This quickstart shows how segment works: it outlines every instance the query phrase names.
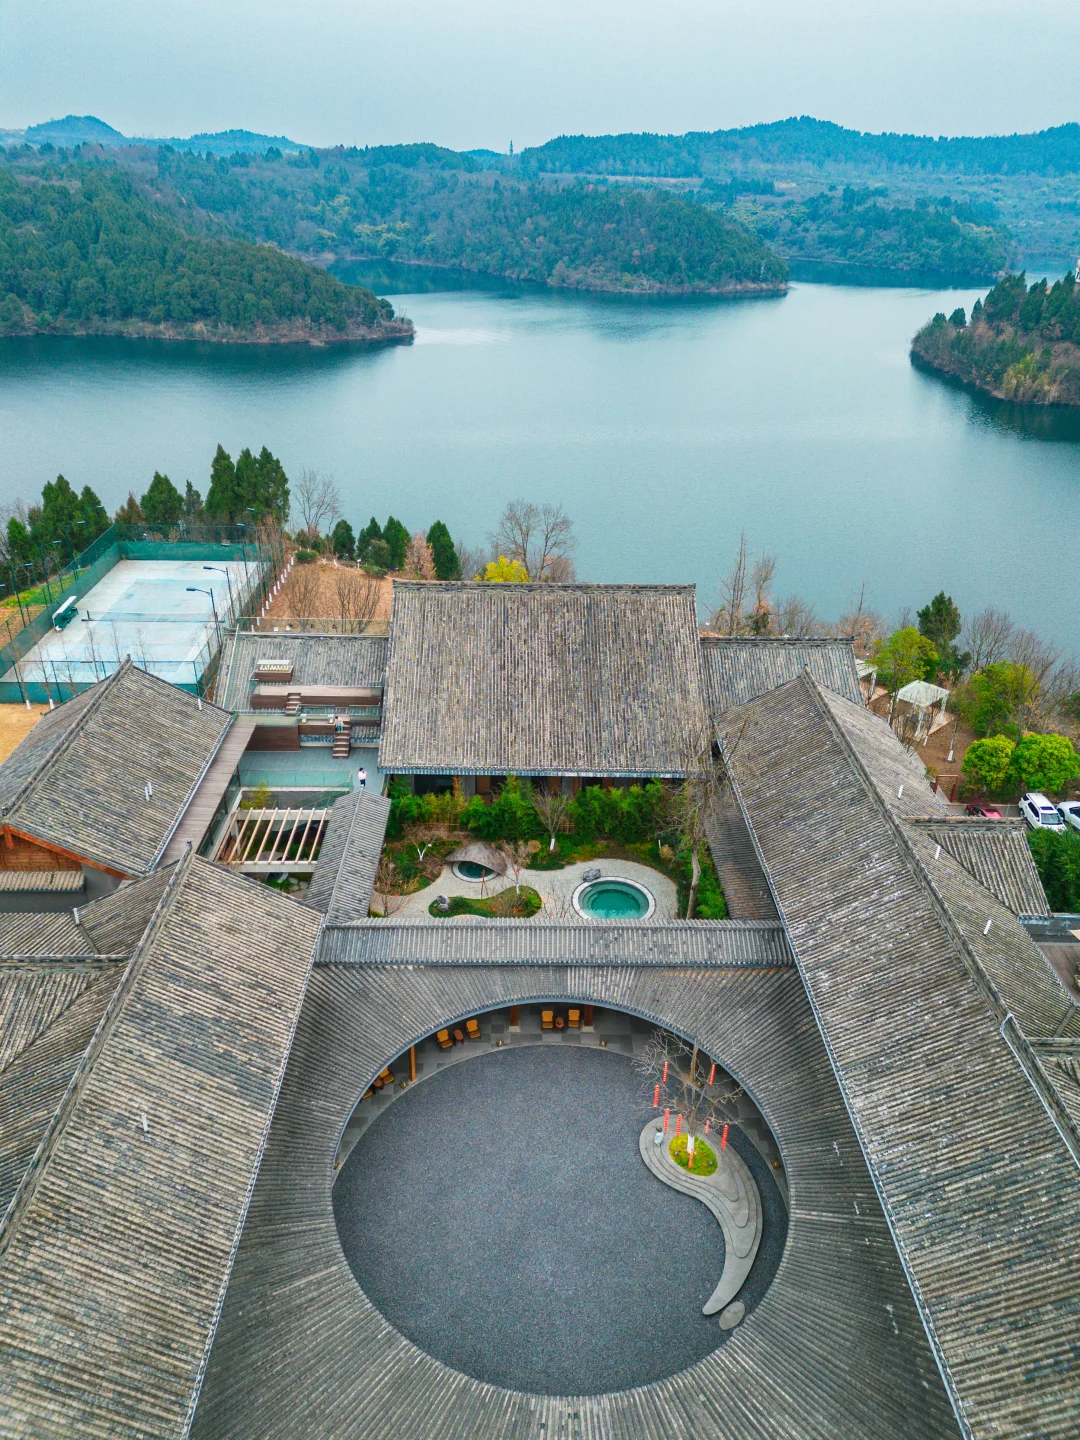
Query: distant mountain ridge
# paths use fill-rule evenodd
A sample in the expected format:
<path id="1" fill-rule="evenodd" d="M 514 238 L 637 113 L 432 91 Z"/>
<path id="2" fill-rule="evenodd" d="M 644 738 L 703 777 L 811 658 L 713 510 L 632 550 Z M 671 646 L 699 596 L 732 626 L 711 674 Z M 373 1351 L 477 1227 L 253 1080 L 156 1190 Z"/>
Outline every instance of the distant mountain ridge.
<path id="1" fill-rule="evenodd" d="M 273 147 L 284 153 L 297 153 L 307 148 L 285 136 L 270 136 L 243 129 L 233 129 L 221 132 L 199 134 L 185 138 L 129 137 L 95 116 L 80 116 L 68 115 L 62 119 L 52 120 L 20 130 L 0 130 L 0 143 L 7 144 L 22 142 L 38 147 L 47 143 L 59 148 L 71 148 L 79 144 L 91 143 L 112 149 L 134 145 L 167 145 L 176 150 L 223 155 L 238 153 L 264 154 Z"/>

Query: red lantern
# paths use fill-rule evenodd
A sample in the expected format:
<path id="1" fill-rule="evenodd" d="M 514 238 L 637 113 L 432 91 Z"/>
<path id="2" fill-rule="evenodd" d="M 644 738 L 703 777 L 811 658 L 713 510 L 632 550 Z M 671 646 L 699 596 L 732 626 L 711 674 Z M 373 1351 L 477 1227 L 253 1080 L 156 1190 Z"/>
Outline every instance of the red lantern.
<path id="1" fill-rule="evenodd" d="M 710 1123 L 709 1117 L 705 1120 L 704 1133 L 706 1135 L 709 1133 Z"/>
<path id="2" fill-rule="evenodd" d="M 677 1118 L 676 1137 L 678 1137 L 681 1133 L 682 1120 L 682 1116 L 680 1113 Z"/>
<path id="3" fill-rule="evenodd" d="M 723 1128 L 721 1142 L 721 1151 L 725 1151 L 728 1135 L 728 1124 L 725 1124 Z"/>
<path id="4" fill-rule="evenodd" d="M 662 1083 L 666 1084 L 668 1075 L 668 1061 L 665 1059 L 663 1067 Z"/>
<path id="5" fill-rule="evenodd" d="M 660 1087 L 658 1083 L 654 1089 L 654 1108 L 659 1108 L 659 1097 Z"/>
<path id="6" fill-rule="evenodd" d="M 663 1133 L 665 1134 L 668 1132 L 669 1124 L 670 1109 L 665 1107 L 664 1116 Z"/>
<path id="7" fill-rule="evenodd" d="M 710 1070 L 708 1084 L 711 1086 L 714 1082 L 716 1068 L 716 1064 L 713 1063 Z"/>

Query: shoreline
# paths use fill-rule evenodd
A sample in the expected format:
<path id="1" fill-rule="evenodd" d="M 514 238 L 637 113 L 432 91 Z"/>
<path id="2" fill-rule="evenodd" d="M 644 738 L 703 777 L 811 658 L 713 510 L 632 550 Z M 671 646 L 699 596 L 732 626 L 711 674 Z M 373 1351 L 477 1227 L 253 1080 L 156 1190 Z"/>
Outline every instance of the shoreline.
<path id="1" fill-rule="evenodd" d="M 1080 415 L 1080 402 L 1052 398 L 1042 399 L 1032 396 L 1022 397 L 1006 394 L 1002 388 L 997 388 L 969 374 L 962 373 L 955 365 L 942 362 L 941 358 L 933 358 L 918 348 L 914 339 L 910 347 L 909 356 L 915 366 L 958 385 L 967 391 L 1003 404 L 1031 412 Z"/>
<path id="2" fill-rule="evenodd" d="M 411 320 L 400 318 L 378 327 L 351 325 L 344 331 L 324 330 L 308 325 L 277 326 L 271 331 L 259 326 L 253 331 L 225 330 L 200 324 L 182 326 L 135 321 L 89 326 L 55 324 L 45 327 L 24 327 L 7 332 L 0 339 L 31 338 L 110 338 L 241 346 L 268 346 L 305 345 L 316 349 L 345 344 L 372 345 L 411 343 L 415 337 L 415 328 Z"/>

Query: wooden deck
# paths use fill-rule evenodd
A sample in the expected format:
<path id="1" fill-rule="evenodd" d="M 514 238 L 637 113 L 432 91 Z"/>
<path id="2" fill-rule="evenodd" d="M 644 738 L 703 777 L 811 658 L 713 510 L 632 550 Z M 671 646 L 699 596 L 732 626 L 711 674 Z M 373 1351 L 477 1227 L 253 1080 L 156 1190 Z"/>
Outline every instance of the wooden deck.
<path id="1" fill-rule="evenodd" d="M 331 812 L 325 808 L 253 808 L 237 810 L 217 856 L 218 860 L 247 874 L 256 875 L 289 872 L 311 872 L 319 852 Z"/>
<path id="2" fill-rule="evenodd" d="M 255 721 L 242 717 L 236 719 L 223 741 L 165 849 L 160 864 L 166 865 L 181 858 L 189 841 L 196 854 L 204 839 L 239 762 L 255 730 Z"/>

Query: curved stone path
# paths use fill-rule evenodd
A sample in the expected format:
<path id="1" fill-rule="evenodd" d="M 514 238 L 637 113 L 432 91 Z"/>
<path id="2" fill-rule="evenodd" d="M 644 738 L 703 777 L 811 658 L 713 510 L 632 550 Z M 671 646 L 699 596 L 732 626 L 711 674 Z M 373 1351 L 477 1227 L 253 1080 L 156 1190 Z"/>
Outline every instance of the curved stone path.
<path id="1" fill-rule="evenodd" d="M 646 1166 L 666 1185 L 700 1200 L 716 1218 L 724 1234 L 725 1258 L 719 1282 L 701 1310 L 704 1315 L 711 1316 L 725 1309 L 738 1293 L 748 1276 L 757 1255 L 762 1233 L 762 1210 L 760 1193 L 749 1169 L 730 1144 L 723 1152 L 717 1152 L 718 1168 L 711 1176 L 694 1176 L 678 1165 L 670 1155 L 670 1137 L 657 1143 L 657 1135 L 663 1136 L 662 1121 L 653 1119 L 646 1124 L 639 1137 L 639 1149 Z"/>

